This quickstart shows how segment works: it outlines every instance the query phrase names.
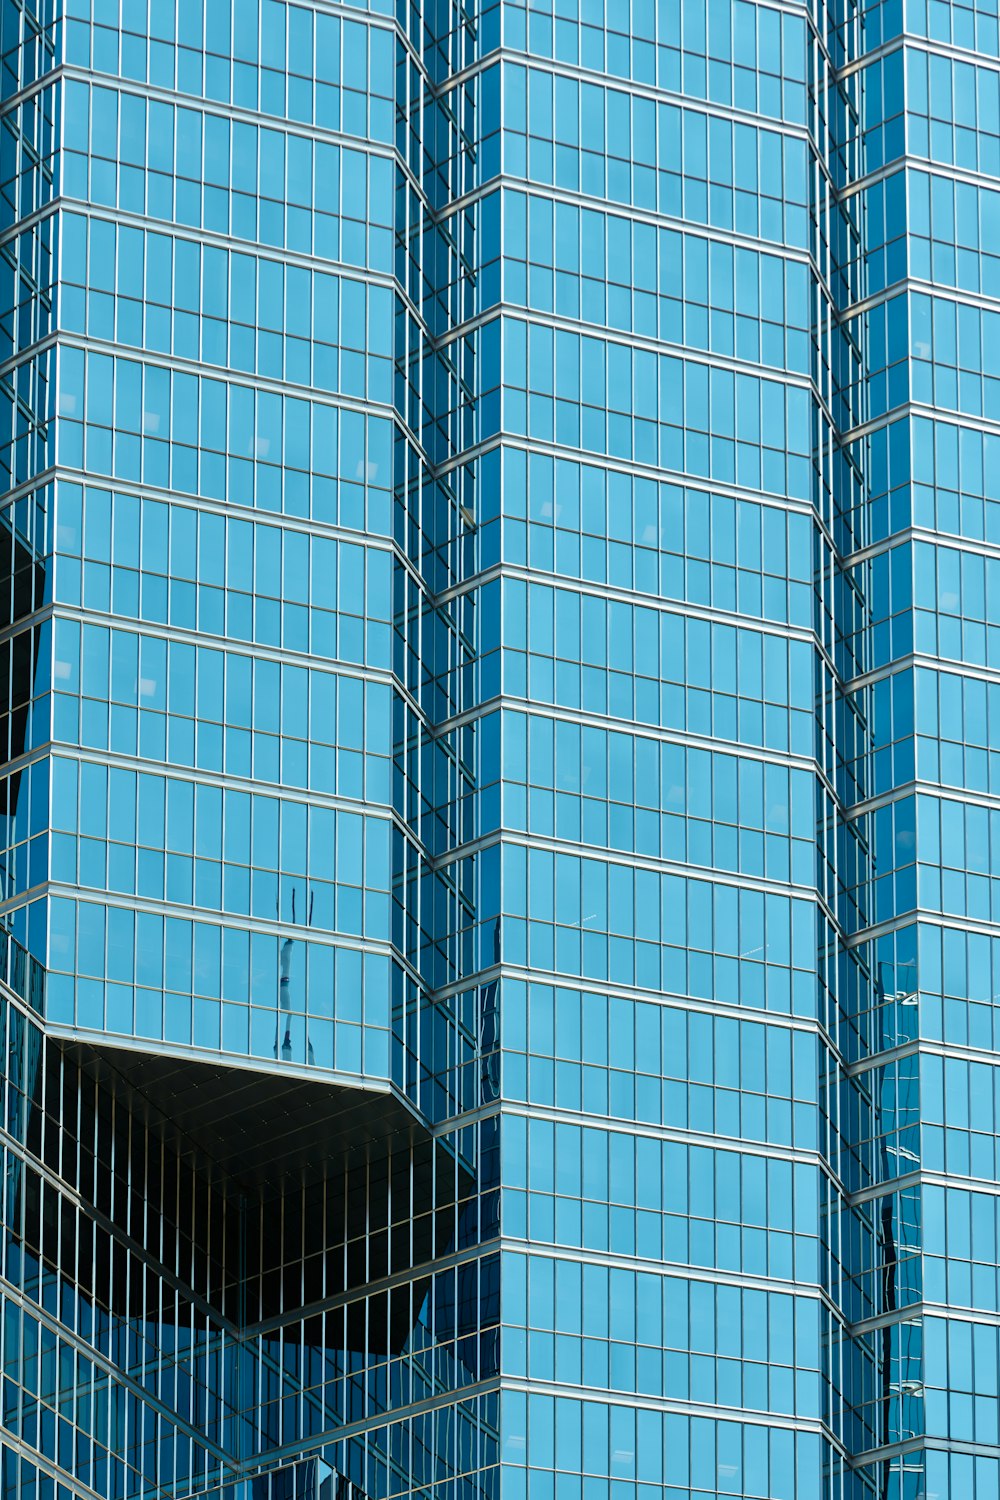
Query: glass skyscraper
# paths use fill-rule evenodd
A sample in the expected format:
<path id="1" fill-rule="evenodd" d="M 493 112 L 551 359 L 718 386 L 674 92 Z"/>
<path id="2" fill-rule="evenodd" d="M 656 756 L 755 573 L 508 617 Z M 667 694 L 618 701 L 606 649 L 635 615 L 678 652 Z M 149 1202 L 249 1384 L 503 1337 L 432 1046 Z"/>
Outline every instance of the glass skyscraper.
<path id="1" fill-rule="evenodd" d="M 996 1500 L 1000 1475 L 1000 14 L 992 0 L 0 0 L 0 663 L 4 759 L 0 853 L 0 1500 Z"/>

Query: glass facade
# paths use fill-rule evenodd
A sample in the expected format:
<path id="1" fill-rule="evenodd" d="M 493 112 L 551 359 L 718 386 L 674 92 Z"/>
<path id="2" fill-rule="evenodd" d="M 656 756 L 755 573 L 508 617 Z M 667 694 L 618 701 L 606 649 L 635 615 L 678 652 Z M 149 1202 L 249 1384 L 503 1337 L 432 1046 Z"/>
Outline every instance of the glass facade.
<path id="1" fill-rule="evenodd" d="M 0 867 L 0 1500 L 994 1500 L 1000 1482 L 1000 13 L 990 0 L 0 0 L 0 678 L 3 714 Z"/>

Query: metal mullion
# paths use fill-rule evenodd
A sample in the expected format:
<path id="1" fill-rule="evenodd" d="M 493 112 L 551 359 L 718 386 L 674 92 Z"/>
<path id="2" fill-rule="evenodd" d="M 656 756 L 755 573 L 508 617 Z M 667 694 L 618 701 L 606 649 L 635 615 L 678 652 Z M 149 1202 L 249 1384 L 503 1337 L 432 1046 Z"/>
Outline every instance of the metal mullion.
<path id="1" fill-rule="evenodd" d="M 117 1195 L 118 1158 L 117 1145 L 117 1099 L 113 1096 L 110 1102 L 110 1119 L 108 1124 L 109 1142 L 110 1197 L 108 1218 L 113 1224 Z M 115 1240 L 109 1230 L 105 1230 L 108 1261 L 108 1295 L 109 1353 L 114 1325 L 112 1309 L 114 1305 L 116 1267 Z M 126 1404 L 123 1433 L 123 1450 L 127 1448 L 127 1408 Z M 100 1118 L 96 1107 L 98 1090 L 95 1082 L 93 1086 L 95 1098 L 95 1122 Z M 95 1172 L 96 1170 L 97 1154 L 95 1150 Z"/>
<path id="2" fill-rule="evenodd" d="M 285 1434 L 285 1361 L 287 1322 L 285 1263 L 284 1251 L 286 1224 L 289 1212 L 288 1195 L 283 1193 L 280 1200 L 279 1223 L 279 1245 L 277 1269 L 279 1292 L 279 1309 L 282 1316 L 282 1326 L 277 1332 L 277 1356 L 274 1362 L 277 1385 L 276 1398 L 277 1402 L 279 1443 L 285 1443 L 293 1440 Z"/>
<path id="3" fill-rule="evenodd" d="M 373 1192 L 371 1154 L 369 1149 L 366 1153 L 364 1205 L 365 1219 L 364 1232 L 364 1271 L 365 1289 L 363 1293 L 364 1317 L 364 1350 L 368 1350 L 370 1346 L 370 1298 L 367 1291 L 371 1280 L 372 1190 Z M 362 1413 L 367 1419 L 370 1395 L 369 1381 L 363 1380 Z M 351 1377 L 352 1383 L 358 1380 L 358 1371 L 353 1371 Z M 347 1318 L 349 1310 L 345 1316 L 345 1331 Z"/>
<path id="4" fill-rule="evenodd" d="M 126 1231 L 127 1242 L 123 1249 L 124 1276 L 125 1282 L 123 1291 L 124 1321 L 126 1333 L 126 1351 L 125 1368 L 140 1384 L 144 1384 L 145 1368 L 145 1349 L 139 1342 L 138 1333 L 134 1334 L 130 1315 L 133 1296 L 139 1292 L 134 1283 L 134 1270 L 131 1244 L 136 1238 L 134 1191 L 131 1168 L 135 1149 L 136 1121 L 130 1111 L 127 1116 L 129 1144 L 129 1177 L 126 1201 L 127 1207 Z M 144 1436 L 144 1423 L 140 1422 L 140 1437 Z M 144 1217 L 144 1208 L 139 1217 Z"/>
<path id="5" fill-rule="evenodd" d="M 346 1295 L 349 1259 L 350 1226 L 349 1217 L 349 1169 L 343 1172 L 343 1201 L 342 1268 L 341 1283 Z M 340 1401 L 342 1420 L 346 1420 L 350 1377 L 347 1367 L 347 1310 L 339 1325 L 341 1329 L 340 1368 Z"/>
<path id="6" fill-rule="evenodd" d="M 161 1214 L 165 1215 L 169 1211 L 173 1218 L 174 1266 L 170 1267 L 178 1283 L 188 1285 L 194 1293 L 207 1302 L 209 1289 L 207 1284 L 201 1287 L 196 1284 L 193 1260 L 198 1220 L 198 1186 L 193 1182 L 188 1207 L 190 1212 L 191 1244 L 192 1263 L 187 1277 L 181 1264 L 181 1231 L 185 1215 L 185 1207 L 182 1202 L 183 1184 L 182 1180 L 181 1159 L 177 1157 L 177 1169 L 174 1175 L 174 1189 L 171 1203 L 162 1202 Z M 164 1229 L 161 1221 L 160 1246 L 160 1259 L 162 1264 L 165 1256 Z"/>
<path id="7" fill-rule="evenodd" d="M 144 1245 L 149 1249 L 150 1239 L 150 1231 L 149 1218 L 151 1213 L 156 1215 L 154 1252 L 158 1264 L 164 1264 L 164 1232 L 163 1223 L 165 1206 L 163 1187 L 166 1158 L 166 1145 L 162 1139 L 159 1144 L 160 1169 L 159 1173 L 160 1185 L 157 1204 L 151 1204 L 149 1192 L 145 1195 L 147 1225 Z M 162 1277 L 157 1277 L 161 1285 L 160 1296 L 162 1302 Z"/>

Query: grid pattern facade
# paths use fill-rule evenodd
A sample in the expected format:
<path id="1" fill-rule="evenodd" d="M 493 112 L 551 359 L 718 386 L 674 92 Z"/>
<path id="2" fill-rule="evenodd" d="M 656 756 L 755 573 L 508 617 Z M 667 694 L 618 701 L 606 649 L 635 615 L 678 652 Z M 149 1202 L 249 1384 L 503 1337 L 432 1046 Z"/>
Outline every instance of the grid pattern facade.
<path id="1" fill-rule="evenodd" d="M 0 1500 L 942 1500 L 1000 1490 L 1000 1102 L 994 1022 L 1000 957 L 1000 279 L 1000 23 L 994 0 L 0 0 L 0 709 L 2 720 L 0 1103 Z"/>

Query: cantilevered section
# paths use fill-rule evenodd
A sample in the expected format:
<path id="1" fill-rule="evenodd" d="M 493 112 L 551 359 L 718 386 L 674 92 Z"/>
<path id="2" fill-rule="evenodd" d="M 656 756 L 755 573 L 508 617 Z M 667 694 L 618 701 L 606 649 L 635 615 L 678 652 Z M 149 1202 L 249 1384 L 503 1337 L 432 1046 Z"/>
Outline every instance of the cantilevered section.
<path id="1" fill-rule="evenodd" d="M 349 1347 L 387 1354 L 402 1349 L 412 1330 L 414 1305 L 389 1284 L 453 1248 L 462 1204 L 474 1194 L 473 1177 L 456 1156 L 395 1092 L 326 1082 L 276 1069 L 254 1069 L 48 1036 L 39 1052 L 28 1095 L 28 1152 L 51 1169 L 66 1173 L 105 1229 L 85 1242 L 67 1234 L 58 1239 L 62 1274 L 106 1297 L 112 1240 L 140 1257 L 154 1275 L 146 1289 L 155 1296 L 155 1277 L 171 1273 L 167 1247 L 179 1234 L 200 1246 L 202 1273 L 195 1278 L 205 1310 L 237 1331 L 292 1319 L 334 1300 L 347 1318 Z M 20 1181 L 27 1250 L 43 1254 L 46 1212 L 42 1177 L 28 1161 Z M 113 1177 L 90 1158 L 58 1146 L 70 1120 L 83 1140 L 100 1142 L 101 1162 L 115 1162 Z M 128 1298 L 146 1296 L 132 1277 Z"/>
<path id="2" fill-rule="evenodd" d="M 257 1069 L 245 1061 L 233 1066 L 128 1047 L 116 1047 L 88 1041 L 59 1044 L 81 1071 L 182 1156 L 196 1155 L 215 1179 L 266 1196 L 293 1187 L 307 1187 L 327 1179 L 331 1171 L 383 1160 L 403 1146 L 431 1141 L 430 1132 L 413 1110 L 388 1088 L 359 1087 L 318 1080 L 275 1068 Z"/>

